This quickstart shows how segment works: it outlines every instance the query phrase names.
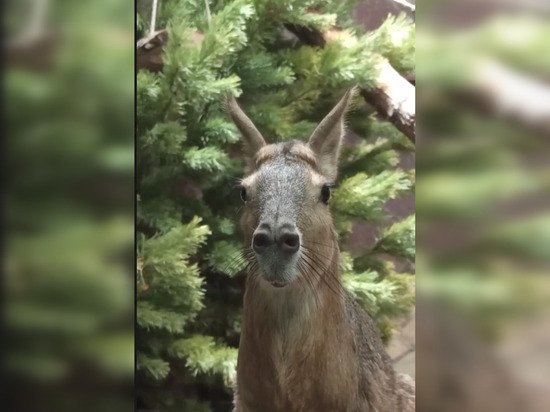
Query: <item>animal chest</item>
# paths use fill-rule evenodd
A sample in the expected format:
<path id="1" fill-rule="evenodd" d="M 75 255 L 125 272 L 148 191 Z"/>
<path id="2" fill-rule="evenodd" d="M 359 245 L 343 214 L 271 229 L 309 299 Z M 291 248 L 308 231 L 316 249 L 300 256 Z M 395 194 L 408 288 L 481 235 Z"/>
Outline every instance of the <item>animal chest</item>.
<path id="1" fill-rule="evenodd" d="M 269 347 L 264 352 L 264 358 L 256 356 L 242 359 L 242 370 L 249 372 L 241 379 L 239 392 L 243 394 L 246 390 L 249 405 L 255 405 L 251 410 L 275 412 L 314 412 L 323 411 L 342 412 L 355 411 L 349 406 L 356 403 L 357 374 L 346 366 L 352 364 L 338 345 L 330 347 L 329 342 L 312 342 L 306 338 L 291 340 L 287 335 L 272 336 Z"/>
<path id="2" fill-rule="evenodd" d="M 341 354 L 334 353 L 328 348 L 313 347 L 305 345 L 292 350 L 275 354 L 274 361 L 279 389 L 283 401 L 287 406 L 287 410 L 295 412 L 332 411 L 349 411 L 348 406 L 354 395 L 349 389 L 358 387 L 356 384 L 351 387 L 354 373 L 347 369 Z"/>

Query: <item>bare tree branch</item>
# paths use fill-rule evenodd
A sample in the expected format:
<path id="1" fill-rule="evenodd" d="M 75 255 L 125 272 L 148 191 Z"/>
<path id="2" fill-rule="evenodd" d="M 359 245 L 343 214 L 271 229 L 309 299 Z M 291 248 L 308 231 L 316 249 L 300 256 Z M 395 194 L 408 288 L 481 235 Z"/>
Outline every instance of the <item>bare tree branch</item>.
<path id="1" fill-rule="evenodd" d="M 546 135 L 550 135 L 550 88 L 547 84 L 537 80 L 525 74 L 512 69 L 497 61 L 485 60 L 478 65 L 477 75 L 474 85 L 475 93 L 487 106 L 492 113 L 502 118 L 513 120 L 520 125 L 540 131 Z"/>
<path id="2" fill-rule="evenodd" d="M 391 66 L 387 60 L 383 60 L 380 66 L 376 87 L 368 89 L 364 88 L 360 92 L 365 101 L 376 109 L 378 113 L 389 121 L 400 131 L 415 143 L 415 87 L 403 77 Z"/>
<path id="3" fill-rule="evenodd" d="M 153 34 L 155 32 L 156 24 L 157 8 L 158 4 L 158 0 L 153 0 L 152 5 L 151 20 L 149 32 L 149 35 Z"/>
<path id="4" fill-rule="evenodd" d="M 415 11 L 415 5 L 410 3 L 405 0 L 391 0 L 393 1 L 404 7 L 414 13 Z"/>
<path id="5" fill-rule="evenodd" d="M 360 93 L 366 102 L 375 108 L 379 115 L 391 122 L 394 126 L 413 142 L 415 142 L 415 87 L 405 78 L 400 75 L 390 64 L 386 59 L 382 59 L 382 63 L 379 66 L 379 73 L 376 84 L 373 88 L 362 88 Z M 332 32 L 338 33 L 338 28 L 326 33 L 322 33 L 315 29 L 294 24 L 288 24 L 284 26 L 294 34 L 305 44 L 316 47 L 322 47 L 333 38 L 337 38 Z"/>
<path id="6" fill-rule="evenodd" d="M 400 75 L 390 64 L 387 60 L 380 58 L 379 73 L 376 84 L 373 88 L 363 88 L 360 93 L 366 102 L 376 109 L 379 115 L 386 119 L 413 142 L 415 142 L 415 87 L 410 81 Z M 140 40 L 137 46 L 137 68 L 154 71 L 162 70 L 162 47 L 167 39 L 166 30 L 159 30 Z M 330 32 L 322 33 L 315 29 L 300 25 L 289 23 L 284 27 L 296 36 L 302 43 L 316 47 L 322 47 L 333 38 L 337 38 L 338 29 L 333 30 L 337 36 L 331 36 Z M 197 32 L 195 41 L 198 45 L 202 40 L 202 33 Z M 412 76 L 409 72 L 406 76 Z"/>
<path id="7" fill-rule="evenodd" d="M 163 70 L 163 47 L 168 38 L 167 30 L 159 30 L 151 33 L 137 42 L 136 59 L 136 65 L 138 70 L 143 69 L 149 70 L 154 72 Z"/>
<path id="8" fill-rule="evenodd" d="M 404 351 L 398 355 L 392 358 L 392 361 L 395 363 L 399 362 L 402 359 L 409 354 L 414 352 L 416 348 L 414 344 L 412 345 L 411 345 Z"/>

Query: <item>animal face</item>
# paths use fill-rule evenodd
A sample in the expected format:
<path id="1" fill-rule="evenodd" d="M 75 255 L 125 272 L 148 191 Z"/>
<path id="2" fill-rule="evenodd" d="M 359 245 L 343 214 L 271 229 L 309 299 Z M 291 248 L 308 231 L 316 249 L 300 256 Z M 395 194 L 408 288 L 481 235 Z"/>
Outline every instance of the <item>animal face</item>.
<path id="1" fill-rule="evenodd" d="M 267 145 L 259 132 L 238 106 L 234 99 L 229 99 L 227 106 L 229 113 L 242 134 L 245 152 L 246 175 L 241 181 L 241 195 L 244 205 L 241 226 L 245 235 L 245 245 L 252 250 L 259 276 L 273 287 L 284 287 L 298 279 L 303 270 L 314 265 L 311 261 L 319 258 L 315 253 L 325 241 L 333 237 L 333 226 L 328 206 L 330 198 L 330 188 L 336 180 L 338 155 L 343 133 L 343 119 L 353 92 L 349 90 L 344 97 L 325 119 L 320 123 L 307 143 L 296 141 Z"/>
<path id="2" fill-rule="evenodd" d="M 241 181 L 241 196 L 245 204 L 241 224 L 243 230 L 246 234 L 246 241 L 255 253 L 263 277 L 274 286 L 283 286 L 293 281 L 300 271 L 299 264 L 307 252 L 306 239 L 325 238 L 332 226 L 328 205 L 332 181 L 318 172 L 315 166 L 315 157 L 311 149 L 299 142 L 289 142 L 266 146 L 259 151 L 257 157 L 257 169 Z"/>

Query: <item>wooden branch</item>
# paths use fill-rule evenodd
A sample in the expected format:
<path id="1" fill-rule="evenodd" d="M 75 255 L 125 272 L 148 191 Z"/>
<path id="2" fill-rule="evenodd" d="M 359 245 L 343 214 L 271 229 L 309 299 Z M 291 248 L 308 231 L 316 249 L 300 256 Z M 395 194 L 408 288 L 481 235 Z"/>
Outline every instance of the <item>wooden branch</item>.
<path id="1" fill-rule="evenodd" d="M 478 63 L 473 87 L 475 92 L 471 95 L 476 98 L 479 104 L 484 105 L 486 110 L 491 114 L 504 119 L 508 119 L 522 126 L 542 133 L 550 137 L 550 87 L 546 83 L 537 80 L 525 74 L 512 69 L 497 61 L 486 60 Z"/>
<path id="2" fill-rule="evenodd" d="M 415 86 L 395 70 L 386 59 L 381 58 L 381 62 L 379 65 L 379 73 L 376 84 L 373 88 L 363 88 L 359 91 L 366 103 L 374 107 L 379 115 L 391 122 L 394 126 L 413 142 L 415 142 Z M 326 43 L 338 38 L 340 31 L 338 28 L 334 28 L 324 33 L 322 33 L 314 29 L 294 24 L 289 24 L 284 26 L 294 34 L 305 44 L 315 47 L 323 47 Z"/>
<path id="3" fill-rule="evenodd" d="M 415 87 L 403 77 L 391 66 L 386 59 L 380 65 L 379 73 L 376 86 L 371 89 L 361 89 L 360 93 L 366 102 L 375 108 L 380 115 L 390 121 L 393 125 L 413 142 L 415 142 Z"/>
<path id="4" fill-rule="evenodd" d="M 377 110 L 379 115 L 391 122 L 394 126 L 413 142 L 415 142 L 415 87 L 410 81 L 400 75 L 385 59 L 381 59 L 379 74 L 376 85 L 371 89 L 361 89 L 360 93 L 366 102 Z M 162 54 L 162 48 L 167 40 L 167 30 L 159 30 L 138 41 L 137 48 L 137 68 L 158 71 L 163 69 Z M 339 37 L 340 30 L 336 27 L 325 33 L 304 26 L 288 23 L 284 27 L 296 36 L 302 43 L 316 47 L 324 47 L 326 43 Z M 204 36 L 201 32 L 197 31 L 194 36 L 193 40 L 196 44 L 200 44 Z"/>
<path id="5" fill-rule="evenodd" d="M 156 26 L 156 20 L 158 5 L 158 0 L 153 0 L 152 5 L 151 19 L 150 26 L 149 34 L 153 34 L 155 32 Z"/>
<path id="6" fill-rule="evenodd" d="M 405 8 L 407 10 L 411 12 L 411 13 L 415 13 L 415 5 L 410 3 L 405 0 L 391 0 L 394 2 Z"/>
<path id="7" fill-rule="evenodd" d="M 471 82 L 459 88 L 446 89 L 442 91 L 463 109 L 474 112 L 482 116 L 505 122 L 519 128 L 548 139 L 550 138 L 550 88 L 546 82 L 506 66 L 500 62 L 485 59 L 473 65 Z"/>
<path id="8" fill-rule="evenodd" d="M 27 29 L 27 35 L 33 35 L 36 37 L 44 32 L 46 28 L 45 26 L 47 15 L 49 10 L 50 4 L 49 0 L 34 0 L 31 11 L 29 22 Z"/>
<path id="9" fill-rule="evenodd" d="M 155 72 L 163 70 L 163 48 L 168 40 L 168 34 L 166 29 L 162 29 L 154 32 L 139 40 L 136 46 L 136 54 L 137 60 L 136 64 L 138 70 L 144 69 Z M 201 44 L 204 38 L 204 34 L 196 29 L 190 41 L 196 45 Z"/>
<path id="10" fill-rule="evenodd" d="M 398 355 L 392 358 L 393 363 L 397 363 L 398 362 L 402 359 L 409 354 L 414 352 L 415 350 L 416 349 L 414 344 L 412 344 L 404 351 Z"/>
<path id="11" fill-rule="evenodd" d="M 154 72 L 163 70 L 163 47 L 166 43 L 168 38 L 167 30 L 163 29 L 151 33 L 137 42 L 136 57 L 136 65 L 138 70 L 143 69 L 149 70 Z"/>
<path id="12" fill-rule="evenodd" d="M 287 30 L 294 34 L 301 42 L 309 46 L 318 47 L 324 47 L 327 41 L 325 38 L 325 35 L 317 30 L 309 28 L 309 27 L 293 23 L 287 23 L 283 25 Z"/>

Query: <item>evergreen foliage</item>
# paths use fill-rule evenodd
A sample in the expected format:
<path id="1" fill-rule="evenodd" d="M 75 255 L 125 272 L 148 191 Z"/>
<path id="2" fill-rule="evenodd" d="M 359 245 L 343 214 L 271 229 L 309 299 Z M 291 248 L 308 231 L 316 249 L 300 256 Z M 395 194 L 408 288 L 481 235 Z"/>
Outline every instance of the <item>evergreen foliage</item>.
<path id="1" fill-rule="evenodd" d="M 125 411 L 133 408 L 134 360 L 133 268 L 134 221 L 133 217 L 134 123 L 132 108 L 134 100 L 133 53 L 129 44 L 133 28 L 133 19 L 125 2 L 101 0 L 92 2 L 5 2 L 6 20 L 4 89 L 5 99 L 2 163 L 6 180 L 3 205 L 5 234 L 2 278 L 3 330 L 2 338 L 5 405 L 2 410 L 32 411 L 47 410 L 62 412 L 76 410 Z"/>
<path id="2" fill-rule="evenodd" d="M 349 19 L 355 1 L 299 0 L 219 0 L 210 2 L 211 20 L 206 19 L 205 0 L 161 0 L 157 28 L 168 28 L 168 41 L 164 48 L 162 72 L 138 71 L 137 80 L 138 295 L 137 340 L 138 393 L 145 405 L 162 411 L 209 410 L 210 406 L 198 401 L 216 397 L 228 400 L 224 405 L 210 405 L 221 410 L 230 410 L 231 388 L 235 373 L 244 277 L 241 236 L 237 229 L 240 202 L 236 180 L 243 175 L 238 132 L 223 111 L 222 101 L 229 92 L 235 95 L 268 142 L 308 138 L 319 121 L 337 101 L 345 89 L 353 85 L 367 86 L 374 83 L 374 61 L 379 53 L 397 64 L 399 70 L 413 70 L 413 23 L 402 18 L 390 18 L 380 31 L 361 35 Z M 348 126 L 365 140 L 344 148 L 339 186 L 335 191 L 332 206 L 344 251 L 354 220 L 385 222 L 384 202 L 414 189 L 413 174 L 397 169 L 398 150 L 414 150 L 405 138 L 391 126 L 368 113 L 358 97 L 356 108 L 349 116 Z M 412 275 L 396 273 L 388 254 L 411 262 L 414 256 L 414 220 L 413 216 L 384 230 L 372 254 L 365 257 L 345 253 L 342 263 L 345 285 L 377 321 L 385 339 L 390 337 L 393 322 L 413 306 Z M 327 31 L 336 24 L 346 31 L 323 48 L 308 47 L 281 34 L 289 22 Z M 146 30 L 148 15 L 140 17 L 138 30 Z M 396 41 L 391 34 L 402 33 Z"/>
<path id="3" fill-rule="evenodd" d="M 518 316 L 548 306 L 547 264 L 550 259 L 549 237 L 550 231 L 550 214 L 545 210 L 524 206 L 537 204 L 539 197 L 549 189 L 548 164 L 532 166 L 547 149 L 544 139 L 512 120 L 500 118 L 501 110 L 482 112 L 475 111 L 471 101 L 456 98 L 458 94 L 476 90 L 480 62 L 494 62 L 511 69 L 527 79 L 539 76 L 550 68 L 550 45 L 546 40 L 549 30 L 548 24 L 539 17 L 525 16 L 495 16 L 480 24 L 459 32 L 444 29 L 427 21 L 419 26 L 417 60 L 423 64 L 416 74 L 419 86 L 429 98 L 417 99 L 423 130 L 431 137 L 418 159 L 418 167 L 423 173 L 416 205 L 417 211 L 422 214 L 422 233 L 438 233 L 436 240 L 446 247 L 438 248 L 427 234 L 417 259 L 422 275 L 417 285 L 420 292 L 447 305 L 468 319 L 484 338 L 493 339 L 500 338 Z M 502 84 L 503 90 L 513 86 Z"/>

